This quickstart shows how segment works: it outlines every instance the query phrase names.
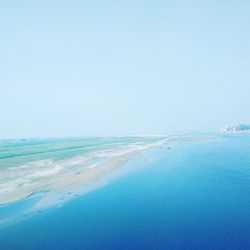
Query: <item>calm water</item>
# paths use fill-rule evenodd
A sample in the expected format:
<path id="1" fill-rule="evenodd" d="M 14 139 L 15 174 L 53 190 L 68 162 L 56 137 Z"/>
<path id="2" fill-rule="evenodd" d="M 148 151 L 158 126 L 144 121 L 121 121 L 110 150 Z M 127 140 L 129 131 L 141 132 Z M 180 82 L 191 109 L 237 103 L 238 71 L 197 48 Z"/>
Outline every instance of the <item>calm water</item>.
<path id="1" fill-rule="evenodd" d="M 48 210 L 26 220 L 11 226 L 0 231 L 0 249 L 116 249 L 128 250 L 133 249 L 250 249 L 250 136 L 228 136 L 214 140 L 197 143 L 174 143 L 169 151 L 165 148 L 150 151 L 145 154 L 150 160 L 146 162 L 139 158 L 130 162 L 128 167 L 137 169 L 117 179 L 108 185 L 86 195 L 67 203 L 61 207 Z"/>
<path id="2" fill-rule="evenodd" d="M 0 170 L 6 167 L 19 166 L 29 162 L 47 159 L 56 160 L 61 160 L 90 154 L 94 151 L 103 150 L 110 150 L 121 146 L 125 146 L 129 144 L 140 143 L 146 143 L 155 142 L 162 138 L 148 137 L 100 137 L 98 138 L 73 138 L 51 139 L 31 139 L 9 140 L 0 140 Z"/>

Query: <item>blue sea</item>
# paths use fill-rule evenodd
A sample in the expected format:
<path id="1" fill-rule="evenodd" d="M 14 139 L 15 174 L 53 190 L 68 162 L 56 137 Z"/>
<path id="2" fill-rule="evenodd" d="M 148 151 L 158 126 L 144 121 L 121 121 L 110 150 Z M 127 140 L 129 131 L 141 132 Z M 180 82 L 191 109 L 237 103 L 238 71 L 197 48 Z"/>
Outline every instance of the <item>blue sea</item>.
<path id="1" fill-rule="evenodd" d="M 197 142 L 177 142 L 165 147 L 150 150 L 129 161 L 123 169 L 124 173 L 106 185 L 87 194 L 67 202 L 59 207 L 52 207 L 26 219 L 0 229 L 0 249 L 37 249 L 60 249 L 121 250 L 196 249 L 250 249 L 250 135 L 225 135 L 209 140 Z"/>

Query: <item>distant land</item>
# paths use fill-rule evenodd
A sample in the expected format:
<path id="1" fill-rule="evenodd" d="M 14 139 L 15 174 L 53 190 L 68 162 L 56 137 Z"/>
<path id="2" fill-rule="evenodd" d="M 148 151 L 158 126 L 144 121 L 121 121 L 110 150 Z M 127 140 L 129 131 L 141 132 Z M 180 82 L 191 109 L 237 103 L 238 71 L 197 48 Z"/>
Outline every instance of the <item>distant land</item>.
<path id="1" fill-rule="evenodd" d="M 248 124 L 238 124 L 234 126 L 225 126 L 225 127 L 220 130 L 225 133 L 240 134 L 250 134 L 250 125 Z"/>

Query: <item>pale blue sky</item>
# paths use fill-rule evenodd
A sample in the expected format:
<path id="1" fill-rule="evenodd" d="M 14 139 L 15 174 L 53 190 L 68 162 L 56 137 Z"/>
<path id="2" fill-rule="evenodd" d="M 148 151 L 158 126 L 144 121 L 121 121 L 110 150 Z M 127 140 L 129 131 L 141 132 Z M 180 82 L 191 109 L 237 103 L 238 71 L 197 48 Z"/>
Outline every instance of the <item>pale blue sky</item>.
<path id="1" fill-rule="evenodd" d="M 218 129 L 222 126 L 239 122 L 250 122 L 250 1 L 217 1 L 213 0 L 201 1 L 139 1 L 135 0 L 119 1 L 48 1 L 6 1 L 0 3 L 0 25 L 1 31 L 0 50 L 1 54 L 0 67 L 0 138 L 64 136 L 152 133 L 172 133 L 177 131 Z"/>

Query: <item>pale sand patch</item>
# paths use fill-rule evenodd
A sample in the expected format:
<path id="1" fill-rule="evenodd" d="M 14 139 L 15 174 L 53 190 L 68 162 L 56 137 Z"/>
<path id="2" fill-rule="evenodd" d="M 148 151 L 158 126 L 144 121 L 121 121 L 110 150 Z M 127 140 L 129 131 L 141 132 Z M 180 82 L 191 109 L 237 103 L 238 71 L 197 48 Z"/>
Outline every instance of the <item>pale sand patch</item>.
<path id="1" fill-rule="evenodd" d="M 137 144 L 133 144 L 120 147 L 114 150 L 107 150 L 92 152 L 90 155 L 81 157 L 67 159 L 60 161 L 44 160 L 42 161 L 32 162 L 18 168 L 11 168 L 6 171 L 1 173 L 0 184 L 0 205 L 21 200 L 33 194 L 41 192 L 45 193 L 35 207 L 39 209 L 52 205 L 59 202 L 63 202 L 71 198 L 85 193 L 100 185 L 103 185 L 110 175 L 126 163 L 130 159 L 142 152 L 142 151 L 157 147 L 160 147 L 171 142 L 187 140 L 188 141 L 200 141 L 209 137 L 195 136 L 171 136 L 152 143 Z M 93 163 L 94 159 L 100 159 L 100 161 Z"/>

